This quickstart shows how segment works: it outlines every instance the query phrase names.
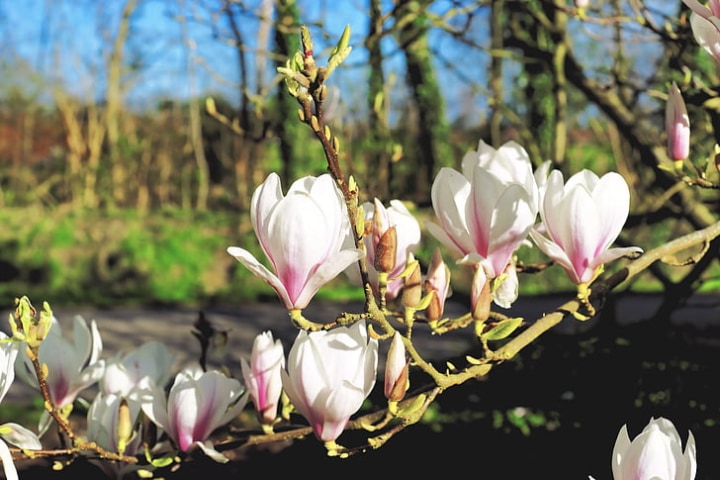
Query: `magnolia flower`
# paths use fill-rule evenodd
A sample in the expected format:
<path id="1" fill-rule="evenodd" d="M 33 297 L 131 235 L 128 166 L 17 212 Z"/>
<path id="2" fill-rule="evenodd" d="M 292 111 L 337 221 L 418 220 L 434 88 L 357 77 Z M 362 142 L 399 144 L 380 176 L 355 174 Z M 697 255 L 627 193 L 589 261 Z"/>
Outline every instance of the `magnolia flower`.
<path id="1" fill-rule="evenodd" d="M 105 394 L 101 392 L 95 397 L 87 413 L 87 440 L 95 443 L 108 451 L 131 456 L 137 455 L 140 451 L 142 437 L 138 420 L 141 410 L 140 402 L 120 395 L 112 394 Z M 102 460 L 93 459 L 89 460 L 103 470 L 109 477 L 121 479 L 132 470 L 140 468 L 136 465 L 128 465 L 117 462 L 110 462 Z"/>
<path id="2" fill-rule="evenodd" d="M 392 264 L 385 272 L 390 280 L 387 286 L 386 299 L 391 300 L 396 298 L 403 286 L 403 278 L 396 278 L 405 269 L 408 253 L 414 253 L 419 249 L 421 238 L 421 231 L 419 223 L 400 200 L 392 200 L 387 208 L 376 198 L 373 203 L 367 202 L 363 204 L 366 222 L 372 222 L 373 226 L 371 234 L 364 236 L 364 242 L 367 253 L 367 267 L 371 283 L 377 292 L 378 280 L 378 270 L 376 263 L 380 261 L 378 252 L 385 248 L 383 241 L 387 238 L 387 231 L 394 226 L 394 251 L 385 253 L 382 257 L 386 258 L 392 256 Z M 359 285 L 361 281 L 359 267 L 354 263 L 345 271 L 349 278 Z M 346 243 L 353 242 L 352 238 L 348 236 Z"/>
<path id="3" fill-rule="evenodd" d="M 107 394 L 115 394 L 125 397 L 133 396 L 144 378 L 148 378 L 151 384 L 163 388 L 171 376 L 171 370 L 176 357 L 170 354 L 165 344 L 155 341 L 149 341 L 124 356 L 116 358 L 107 362 L 105 373 L 101 382 L 101 391 Z"/>
<path id="4" fill-rule="evenodd" d="M 252 348 L 250 362 L 245 359 L 241 359 L 241 366 L 243 378 L 261 421 L 266 424 L 272 424 L 277 416 L 278 403 L 282 392 L 282 384 L 281 371 L 285 365 L 284 350 L 280 340 L 274 340 L 271 332 L 267 331 L 258 335 L 255 339 Z"/>
<path id="5" fill-rule="evenodd" d="M 186 368 L 177 374 L 167 398 L 161 388 L 148 386 L 146 395 L 142 398 L 142 410 L 152 422 L 165 431 L 181 451 L 186 452 L 196 446 L 214 460 L 223 463 L 228 461 L 227 457 L 216 451 L 207 438 L 218 428 L 228 423 L 236 417 L 245 406 L 247 399 L 246 391 L 239 381 L 228 377 L 217 371 L 204 372 L 197 368 Z"/>
<path id="6" fill-rule="evenodd" d="M 696 450 L 694 436 L 689 432 L 686 447 L 683 453 L 680 436 L 671 421 L 663 418 L 649 420 L 648 424 L 639 435 L 631 441 L 628 436 L 627 425 L 622 426 L 615 443 L 612 458 L 612 469 L 614 480 L 694 480 L 696 473 Z"/>
<path id="7" fill-rule="evenodd" d="M 683 0 L 686 6 L 692 10 L 690 18 L 690 22 L 694 37 L 700 46 L 713 56 L 716 60 L 720 61 L 720 0 L 710 0 L 706 6 L 695 0 Z"/>
<path id="8" fill-rule="evenodd" d="M 690 127 L 689 118 L 683 98 L 680 90 L 674 81 L 670 87 L 665 114 L 665 123 L 667 138 L 667 147 L 670 158 L 675 161 L 681 161 L 688 158 L 690 146 Z"/>
<path id="9" fill-rule="evenodd" d="M 13 423 L 0 424 L 0 459 L 5 476 L 9 480 L 15 480 L 19 478 L 7 442 L 20 448 L 34 450 L 40 450 L 42 446 L 37 435 L 19 424 Z M 0 403 L 3 400 L 15 378 L 15 370 L 14 366 L 21 344 L 20 342 L 1 342 L 9 338 L 4 332 L 0 332 Z"/>
<path id="10" fill-rule="evenodd" d="M 289 353 L 287 365 L 287 370 L 282 371 L 283 386 L 288 396 L 298 412 L 308 420 L 316 436 L 323 441 L 332 442 L 342 433 L 350 418 L 360 407 L 373 388 L 376 379 L 378 355 L 378 342 L 374 339 L 369 339 L 365 322 L 361 321 L 347 327 L 338 327 L 328 331 L 307 332 L 300 331 Z"/>
<path id="11" fill-rule="evenodd" d="M 497 279 L 505 270 L 514 252 L 526 238 L 535 221 L 538 210 L 539 192 L 527 152 L 515 142 L 509 142 L 496 150 L 481 141 L 478 151 L 471 152 L 463 158 L 463 174 L 449 168 L 442 168 L 433 182 L 431 193 L 433 207 L 440 224 L 426 223 L 429 232 L 454 254 L 460 258 L 459 263 L 481 265 L 488 280 Z"/>
<path id="12" fill-rule="evenodd" d="M 108 451 L 134 455 L 139 451 L 140 441 L 140 435 L 135 427 L 141 410 L 141 403 L 136 400 L 129 400 L 121 395 L 99 393 L 92 402 L 87 414 L 87 440 L 96 443 Z"/>
<path id="13" fill-rule="evenodd" d="M 53 317 L 53 326 L 39 347 L 38 359 L 41 365 L 44 364 L 48 366 L 47 384 L 50 396 L 56 408 L 61 409 L 72 404 L 80 392 L 99 381 L 103 376 L 105 369 L 105 361 L 99 358 L 102 348 L 102 341 L 95 320 L 91 321 L 90 328 L 84 319 L 78 315 L 73 318 L 73 342 L 63 336 L 60 323 Z M 22 351 L 18 358 L 18 373 L 24 380 L 33 385 L 38 386 L 37 378 L 30 358 Z"/>
<path id="14" fill-rule="evenodd" d="M 319 288 L 360 258 L 363 253 L 358 249 L 341 249 L 349 227 L 346 209 L 332 177 L 327 174 L 316 177 L 307 176 L 294 182 L 284 197 L 282 193 L 279 176 L 273 172 L 255 191 L 251 200 L 251 222 L 261 247 L 272 266 L 274 273 L 264 266 L 248 251 L 239 247 L 230 247 L 226 250 L 251 271 L 270 285 L 276 292 L 288 310 L 300 310 L 306 307 Z"/>
<path id="15" fill-rule="evenodd" d="M 627 218 L 629 211 L 630 193 L 627 184 L 621 175 L 614 172 L 607 173 L 601 178 L 589 170 L 584 170 L 574 175 L 564 185 L 562 173 L 556 169 L 549 176 L 543 203 L 540 210 L 542 224 L 531 231 L 531 237 L 542 251 L 564 268 L 572 282 L 578 285 L 591 283 L 599 273 L 602 265 L 623 256 L 643 252 L 639 247 L 609 248 L 619 234 Z"/>

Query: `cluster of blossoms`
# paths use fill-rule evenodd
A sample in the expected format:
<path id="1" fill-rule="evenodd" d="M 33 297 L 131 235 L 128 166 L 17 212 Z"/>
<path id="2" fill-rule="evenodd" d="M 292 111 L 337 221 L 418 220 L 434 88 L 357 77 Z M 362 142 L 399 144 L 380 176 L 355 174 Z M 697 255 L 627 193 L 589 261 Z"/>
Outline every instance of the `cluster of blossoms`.
<path id="1" fill-rule="evenodd" d="M 256 337 L 249 357 L 241 362 L 241 380 L 219 371 L 190 366 L 171 376 L 175 359 L 163 344 L 151 341 L 122 356 L 101 360 L 102 342 L 96 324 L 74 318 L 72 343 L 63 336 L 59 323 L 47 309 L 38 321 L 29 322 L 24 314 L 34 310 L 24 298 L 16 319 L 11 315 L 12 339 L 0 332 L 0 402 L 17 376 L 44 390 L 53 409 L 42 414 L 37 434 L 11 422 L 0 426 L 0 458 L 7 479 L 19 478 L 7 443 L 25 450 L 37 450 L 55 415 L 68 415 L 80 392 L 96 384 L 99 390 L 87 412 L 87 440 L 110 452 L 130 456 L 141 455 L 144 418 L 156 425 L 160 441 L 152 453 L 201 451 L 218 462 L 228 461 L 211 443 L 212 434 L 235 419 L 251 399 L 265 433 L 284 417 L 279 408 L 284 402 L 307 420 L 317 438 L 331 449 L 375 387 L 378 374 L 379 338 L 389 339 L 383 389 L 391 415 L 402 415 L 399 405 L 409 387 L 409 363 L 406 345 L 414 316 L 421 312 L 432 330 L 443 320 L 446 300 L 451 295 L 450 272 L 439 249 L 434 252 L 424 275 L 415 256 L 421 244 L 422 228 L 405 204 L 395 198 L 387 206 L 378 198 L 359 206 L 356 219 L 349 212 L 350 199 L 342 194 L 333 175 L 307 176 L 295 181 L 284 194 L 278 174 L 272 173 L 252 194 L 250 220 L 268 264 L 241 247 L 231 246 L 226 251 L 272 287 L 300 330 L 286 358 L 282 343 L 267 330 Z M 480 140 L 478 148 L 462 157 L 461 169 L 442 168 L 430 188 L 436 222 L 425 222 L 425 228 L 447 251 L 455 263 L 473 271 L 469 309 L 473 321 L 482 326 L 490 314 L 491 303 L 508 310 L 519 296 L 516 255 L 520 246 L 533 244 L 564 270 L 588 308 L 588 290 L 610 261 L 643 253 L 639 247 L 612 248 L 627 219 L 630 206 L 630 189 L 622 176 L 612 171 L 601 176 L 584 169 L 567 179 L 547 161 L 535 170 L 524 148 L 511 140 L 496 149 Z M 690 432 L 683 452 L 681 439 L 670 420 L 652 418 L 645 429 L 631 442 L 625 425 L 620 431 L 611 456 L 614 480 L 692 479 L 696 476 L 695 441 Z M 388 321 L 384 338 L 373 330 L 373 316 L 362 316 L 343 324 L 313 324 L 301 315 L 321 287 L 342 273 L 362 285 L 384 313 L 389 302 L 397 302 L 405 309 L 395 330 Z M 688 157 L 690 125 L 680 89 L 674 83 L 669 90 L 666 117 L 669 156 L 678 166 Z M 720 61 L 720 0 L 711 0 L 707 8 L 694 0 L 683 0 L 693 11 L 691 22 L 698 43 Z M 109 475 L 119 477 L 137 466 L 105 462 L 100 465 Z M 576 1 L 577 9 L 587 9 L 587 2 Z"/>
<path id="2" fill-rule="evenodd" d="M 617 258 L 642 252 L 639 247 L 611 248 L 627 219 L 630 203 L 629 188 L 622 176 L 612 171 L 600 177 L 587 169 L 577 173 L 565 182 L 559 169 L 549 172 L 549 161 L 534 171 L 527 152 L 515 142 L 508 142 L 497 150 L 481 141 L 477 151 L 470 152 L 463 159 L 461 172 L 450 168 L 442 168 L 433 182 L 431 193 L 432 204 L 439 223 L 427 222 L 425 227 L 454 257 L 457 263 L 470 266 L 474 271 L 473 300 L 478 306 L 490 297 L 499 306 L 509 308 L 518 296 L 518 278 L 513 260 L 517 249 L 531 238 L 540 249 L 563 268 L 579 289 L 586 289 L 598 276 L 604 264 Z M 270 269 L 243 247 L 229 247 L 228 252 L 273 288 L 287 309 L 293 313 L 304 309 L 320 287 L 344 271 L 352 278 L 360 279 L 358 261 L 366 256 L 369 280 L 375 292 L 381 292 L 383 302 L 397 298 L 411 273 L 415 253 L 419 247 L 421 231 L 419 223 L 400 200 L 392 200 L 387 208 L 377 199 L 362 206 L 365 233 L 363 243 L 356 247 L 343 198 L 330 174 L 299 179 L 291 185 L 286 195 L 282 193 L 279 177 L 273 172 L 254 193 L 251 204 L 251 220 L 260 245 L 270 264 Z M 449 277 L 439 254 L 434 259 L 430 281 L 436 293 L 435 302 L 444 303 L 449 293 Z"/>

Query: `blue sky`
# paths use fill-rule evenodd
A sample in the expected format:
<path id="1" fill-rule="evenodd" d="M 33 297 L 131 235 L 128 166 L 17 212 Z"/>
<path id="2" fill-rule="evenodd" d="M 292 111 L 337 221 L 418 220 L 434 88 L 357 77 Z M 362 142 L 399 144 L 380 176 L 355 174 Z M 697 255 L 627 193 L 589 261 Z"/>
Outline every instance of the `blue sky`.
<path id="1" fill-rule="evenodd" d="M 234 101 L 239 99 L 237 56 L 234 49 L 220 38 L 229 33 L 223 17 L 214 17 L 201 5 L 221 2 L 188 0 L 138 0 L 138 6 L 132 18 L 132 34 L 126 48 L 126 57 L 140 59 L 145 64 L 141 74 L 129 74 L 126 101 L 130 106 L 139 107 L 151 105 L 160 97 L 169 96 L 183 98 L 198 92 L 220 92 Z M 48 83 L 59 84 L 79 96 L 102 98 L 105 78 L 104 66 L 108 53 L 108 38 L 116 31 L 124 1 L 64 0 L 25 0 L 16 2 L 0 2 L 0 21 L 11 28 L 2 28 L 0 36 L 0 59 L 11 62 L 25 62 L 26 69 L 39 75 L 37 89 L 48 89 Z M 367 29 L 367 17 L 361 0 L 299 0 L 303 20 L 311 26 L 322 22 L 328 37 L 315 34 L 316 51 L 327 52 L 347 24 L 351 26 L 354 51 L 332 80 L 344 87 L 346 104 L 362 98 L 362 89 L 354 88 L 364 76 L 365 52 L 361 45 Z M 453 62 L 462 57 L 468 64 L 466 74 L 480 85 L 484 85 L 484 66 L 480 64 L 480 52 L 475 59 L 445 35 L 435 34 L 431 42 Z M 242 18 L 242 30 L 248 45 L 254 49 L 258 23 L 251 13 Z M 384 51 L 390 55 L 387 63 L 388 71 L 402 71 L 402 60 L 391 38 L 384 42 Z M 464 94 L 455 74 L 449 73 L 443 76 L 449 93 Z M 12 75 L 25 87 L 33 88 L 22 75 L 28 75 L 25 70 L 11 67 Z M 449 2 L 440 1 L 433 7 L 438 13 L 449 7 Z M 188 81 L 188 65 L 192 66 L 196 82 L 194 86 Z M 245 2 L 259 12 L 261 0 Z M 184 27 L 175 19 L 179 16 L 191 18 Z M 196 46 L 191 54 L 187 47 L 190 40 Z M 484 97 L 475 92 L 475 101 L 482 103 Z M 389 11 L 392 2 L 387 1 L 383 11 Z M 463 102 L 451 104 L 468 105 L 466 97 Z M 250 52 L 250 63 L 255 65 Z"/>
<path id="2" fill-rule="evenodd" d="M 51 99 L 47 91 L 55 84 L 79 96 L 100 98 L 104 96 L 105 64 L 108 53 L 108 36 L 114 36 L 125 0 L 40 0 L 0 1 L 0 72 L 3 76 L 0 86 L 14 83 L 41 98 Z M 131 35 L 126 48 L 126 58 L 139 60 L 143 71 L 127 74 L 126 105 L 135 108 L 153 107 L 161 97 L 186 98 L 191 95 L 219 92 L 236 103 L 239 99 L 237 53 L 225 40 L 229 34 L 223 16 L 212 16 L 221 0 L 138 0 L 138 6 L 133 15 Z M 366 0 L 298 0 L 302 18 L 309 26 L 321 23 L 328 34 L 325 39 L 314 26 L 316 52 L 327 52 L 347 23 L 351 26 L 353 53 L 330 81 L 342 87 L 345 105 L 364 105 L 364 74 L 365 53 L 362 43 L 367 27 Z M 489 58 L 484 52 L 463 45 L 436 29 L 431 35 L 430 43 L 444 57 L 436 63 L 450 116 L 467 115 L 472 123 L 482 121 L 487 112 L 486 74 Z M 608 36 L 597 24 L 580 25 L 576 22 L 572 25 L 577 37 L 576 48 L 584 48 L 592 54 L 588 59 L 598 66 L 611 58 L 603 45 Z M 256 42 L 258 24 L 256 15 L 263 0 L 249 0 L 244 2 L 252 11 L 241 17 L 241 27 L 249 48 L 249 63 L 254 66 L 253 50 L 259 47 Z M 396 85 L 402 85 L 402 57 L 392 39 L 388 37 L 382 46 L 387 57 L 386 73 L 397 72 Z M 478 43 L 487 45 L 486 9 L 480 9 L 475 16 L 471 34 Z M 455 2 L 439 0 L 432 5 L 435 13 L 443 12 Z M 401 103 L 404 93 L 403 88 L 397 88 L 393 102 Z M 514 82 L 517 68 L 507 68 L 508 82 Z M 627 43 L 627 49 L 646 48 L 645 44 Z M 384 13 L 392 9 L 392 1 L 385 0 Z M 189 68 L 194 73 L 195 83 L 188 81 Z M 179 17 L 187 19 L 187 23 L 177 22 Z M 187 48 L 189 43 L 195 46 L 192 52 Z M 268 67 L 268 77 L 274 73 Z"/>

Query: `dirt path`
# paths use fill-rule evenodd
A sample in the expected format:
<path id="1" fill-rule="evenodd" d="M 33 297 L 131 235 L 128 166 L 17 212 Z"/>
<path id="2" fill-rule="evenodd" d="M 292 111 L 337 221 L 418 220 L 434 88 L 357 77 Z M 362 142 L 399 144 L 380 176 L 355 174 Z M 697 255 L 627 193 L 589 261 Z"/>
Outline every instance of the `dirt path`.
<path id="1" fill-rule="evenodd" d="M 95 319 L 103 341 L 103 357 L 107 358 L 127 352 L 148 341 L 159 340 L 165 343 L 176 358 L 176 370 L 198 360 L 200 352 L 199 341 L 192 335 L 193 323 L 198 319 L 198 310 L 189 308 L 159 309 L 127 307 L 105 310 L 90 308 L 73 307 L 53 309 L 68 335 L 71 331 L 71 320 L 74 315 L 80 315 L 88 321 Z M 285 309 L 277 303 L 259 303 L 240 306 L 204 309 L 204 313 L 217 329 L 228 332 L 229 342 L 225 356 L 211 361 L 210 366 L 227 365 L 235 375 L 240 376 L 240 358 L 248 356 L 255 336 L 270 329 L 276 337 L 281 339 L 287 353 L 298 331 L 292 324 Z M 440 360 L 461 354 L 476 346 L 476 341 L 470 331 L 458 331 L 439 336 L 430 335 L 423 325 L 419 325 L 414 338 L 419 351 L 429 360 Z M 690 322 L 700 325 L 720 325 L 719 297 L 705 296 L 694 299 L 686 306 L 674 312 L 672 318 L 677 323 Z M 654 312 L 662 299 L 657 296 L 637 296 L 617 301 L 614 310 L 605 311 L 603 315 L 613 315 L 621 325 L 642 319 Z M 568 296 L 521 299 L 506 314 L 532 321 L 553 310 L 569 300 Z M 306 317 L 317 322 L 332 321 L 341 310 L 356 313 L 363 307 L 359 304 L 339 305 L 315 303 L 305 311 Z M 567 334 L 580 333 L 592 327 L 604 317 L 599 317 L 586 322 L 579 322 L 567 317 L 557 328 L 558 332 Z M 3 402 L 22 401 L 35 395 L 35 390 L 17 380 Z M 446 314 L 458 316 L 464 312 L 463 304 L 450 302 Z M 0 313 L 7 318 L 9 311 Z"/>

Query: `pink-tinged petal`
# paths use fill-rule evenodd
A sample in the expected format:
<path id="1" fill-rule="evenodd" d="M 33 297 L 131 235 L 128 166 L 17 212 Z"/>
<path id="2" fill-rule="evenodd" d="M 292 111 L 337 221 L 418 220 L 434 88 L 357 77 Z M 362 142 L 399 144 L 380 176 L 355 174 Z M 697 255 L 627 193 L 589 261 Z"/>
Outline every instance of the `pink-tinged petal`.
<path id="1" fill-rule="evenodd" d="M 667 137 L 667 149 L 671 159 L 676 161 L 688 158 L 690 146 L 690 122 L 686 107 L 681 91 L 674 81 L 670 87 L 666 104 L 665 115 L 665 129 Z"/>
<path id="2" fill-rule="evenodd" d="M 333 441 L 337 439 L 343 431 L 347 425 L 351 416 L 361 407 L 366 395 L 362 389 L 355 386 L 349 382 L 343 382 L 337 389 L 330 390 L 325 402 L 325 413 L 323 417 L 323 421 L 319 433 L 317 428 L 319 425 L 315 426 L 316 433 L 321 440 L 326 441 Z"/>
<path id="3" fill-rule="evenodd" d="M 198 422 L 199 409 L 198 392 L 193 384 L 187 383 L 173 386 L 168 399 L 168 411 L 169 423 L 168 434 L 174 439 L 181 451 L 187 451 L 196 440 L 205 440 L 196 438 L 194 434 L 196 426 Z"/>
<path id="4" fill-rule="evenodd" d="M 312 298 L 319 289 L 328 282 L 336 277 L 353 263 L 358 261 L 364 253 L 362 250 L 357 249 L 341 250 L 325 260 L 309 278 L 300 294 L 293 304 L 295 308 L 302 309 L 306 307 Z"/>
<path id="5" fill-rule="evenodd" d="M 234 257 L 255 275 L 263 280 L 274 289 L 287 309 L 293 309 L 293 304 L 283 284 L 278 277 L 258 261 L 251 253 L 244 249 L 237 247 L 228 247 L 227 252 Z"/>
<path id="6" fill-rule="evenodd" d="M 566 220 L 559 229 L 549 227 L 550 234 L 557 240 L 556 234 L 561 238 L 565 249 L 575 270 L 579 275 L 583 282 L 589 281 L 593 273 L 589 265 L 594 258 L 604 235 L 601 222 L 597 220 L 603 217 L 597 204 L 593 202 L 590 193 L 584 187 L 578 186 L 568 192 L 566 199 L 559 212 Z"/>
<path id="7" fill-rule="evenodd" d="M 705 50 L 717 60 L 720 61 L 720 31 L 718 25 L 718 19 L 714 17 L 707 19 L 693 12 L 690 16 L 690 22 L 694 37 L 700 47 Z"/>
<path id="8" fill-rule="evenodd" d="M 530 236 L 538 247 L 549 257 L 565 269 L 572 282 L 576 284 L 580 283 L 579 275 L 575 270 L 570 260 L 565 252 L 561 247 L 534 228 L 530 232 Z"/>
<path id="9" fill-rule="evenodd" d="M 534 201 L 526 190 L 518 184 L 514 184 L 507 187 L 497 200 L 492 216 L 489 238 L 488 254 L 487 258 L 493 269 L 492 278 L 499 276 L 505 269 L 513 253 L 527 237 L 537 217 L 537 211 L 534 206 Z"/>
<path id="10" fill-rule="evenodd" d="M 480 167 L 476 167 L 472 180 L 471 201 L 467 203 L 466 210 L 467 230 L 473 242 L 473 251 L 478 253 L 485 258 L 488 257 L 491 235 L 491 229 L 494 211 L 499 198 L 507 187 L 488 171 Z"/>
<path id="11" fill-rule="evenodd" d="M 449 253 L 455 257 L 461 257 L 472 251 L 471 245 L 456 243 L 455 239 L 449 236 L 441 226 L 433 222 L 427 221 L 425 223 L 425 227 L 429 234 L 442 244 L 445 248 L 449 250 Z M 466 236 L 469 243 L 469 236 L 465 235 Z"/>
<path id="12" fill-rule="evenodd" d="M 704 18 L 709 18 L 712 14 L 711 10 L 706 6 L 702 4 L 697 0 L 682 0 L 684 4 L 694 12 Z"/>

